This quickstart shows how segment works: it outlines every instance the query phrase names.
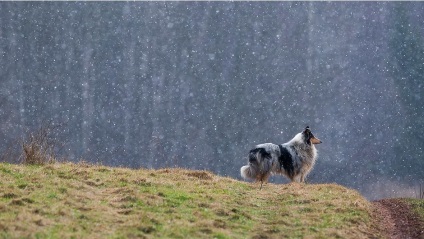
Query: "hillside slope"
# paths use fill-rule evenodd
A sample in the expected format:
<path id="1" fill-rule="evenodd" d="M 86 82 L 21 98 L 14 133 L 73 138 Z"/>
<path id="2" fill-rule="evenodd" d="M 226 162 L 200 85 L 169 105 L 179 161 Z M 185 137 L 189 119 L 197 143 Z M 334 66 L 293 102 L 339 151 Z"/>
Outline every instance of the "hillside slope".
<path id="1" fill-rule="evenodd" d="M 0 164 L 0 238 L 16 238 L 21 237 L 42 238 L 233 238 L 360 238 L 379 237 L 372 225 L 370 203 L 355 191 L 336 185 L 329 184 L 311 185 L 292 184 L 278 185 L 268 184 L 260 191 L 257 184 L 247 183 L 228 178 L 220 177 L 209 172 L 178 169 L 148 170 L 138 170 L 66 163 L 35 166 Z"/>

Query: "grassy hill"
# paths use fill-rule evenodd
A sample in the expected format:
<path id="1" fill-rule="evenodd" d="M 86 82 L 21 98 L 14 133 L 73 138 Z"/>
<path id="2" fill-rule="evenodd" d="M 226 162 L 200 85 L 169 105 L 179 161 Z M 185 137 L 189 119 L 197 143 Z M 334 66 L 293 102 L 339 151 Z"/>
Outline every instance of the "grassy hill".
<path id="1" fill-rule="evenodd" d="M 32 165 L 15 165 L 2 163 L 0 167 L 0 238 L 19 238 L 23 237 L 36 238 L 361 238 L 378 237 L 372 224 L 370 203 L 355 191 L 333 184 L 306 185 L 300 184 L 266 185 L 259 191 L 259 185 L 217 176 L 209 172 L 178 169 L 148 170 L 138 170 L 81 164 L 61 163 L 36 166 Z"/>

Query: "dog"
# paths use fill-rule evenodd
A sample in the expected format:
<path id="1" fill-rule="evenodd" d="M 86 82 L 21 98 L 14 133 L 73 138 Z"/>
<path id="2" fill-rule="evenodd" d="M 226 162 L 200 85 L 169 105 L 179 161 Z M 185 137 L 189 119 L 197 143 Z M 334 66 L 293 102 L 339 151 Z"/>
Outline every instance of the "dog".
<path id="1" fill-rule="evenodd" d="M 295 137 L 286 143 L 278 145 L 271 143 L 266 143 L 257 145 L 249 152 L 248 159 L 248 164 L 240 168 L 241 176 L 245 179 L 252 179 L 261 182 L 261 189 L 263 182 L 268 182 L 268 179 L 271 174 L 280 174 L 285 176 L 291 180 L 291 182 L 297 182 L 304 183 L 306 177 L 312 169 L 317 158 L 317 151 L 314 144 L 319 144 L 323 142 L 315 137 L 308 126 L 303 131 L 294 136 Z"/>

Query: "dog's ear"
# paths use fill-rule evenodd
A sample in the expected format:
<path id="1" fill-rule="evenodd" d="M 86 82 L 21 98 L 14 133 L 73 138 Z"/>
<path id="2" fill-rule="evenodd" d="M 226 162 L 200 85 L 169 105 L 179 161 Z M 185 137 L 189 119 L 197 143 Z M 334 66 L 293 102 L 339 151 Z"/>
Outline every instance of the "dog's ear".
<path id="1" fill-rule="evenodd" d="M 310 126 L 307 126 L 304 131 L 304 133 L 306 140 L 308 144 L 321 144 L 322 142 L 322 141 L 314 136 L 311 131 L 309 127 Z"/>

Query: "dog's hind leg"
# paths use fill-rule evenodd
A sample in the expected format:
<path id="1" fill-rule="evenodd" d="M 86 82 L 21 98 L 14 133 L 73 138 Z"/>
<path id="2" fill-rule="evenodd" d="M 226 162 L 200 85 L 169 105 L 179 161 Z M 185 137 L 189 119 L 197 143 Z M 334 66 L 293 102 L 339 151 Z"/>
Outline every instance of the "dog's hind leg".
<path id="1" fill-rule="evenodd" d="M 305 175 L 303 174 L 301 174 L 299 182 L 302 183 L 306 182 L 305 181 Z"/>
<path id="2" fill-rule="evenodd" d="M 261 184 L 260 189 L 261 190 L 263 186 L 264 181 L 266 183 L 267 183 L 270 175 L 270 173 L 266 173 L 265 175 L 264 173 L 260 179 Z"/>
<path id="3" fill-rule="evenodd" d="M 260 191 L 262 189 L 264 181 L 265 175 L 261 173 L 262 174 L 258 177 L 257 181 L 260 181 Z"/>
<path id="4" fill-rule="evenodd" d="M 303 176 L 301 175 L 295 175 L 291 180 L 292 184 L 294 182 L 299 183 L 303 182 L 302 181 Z"/>

